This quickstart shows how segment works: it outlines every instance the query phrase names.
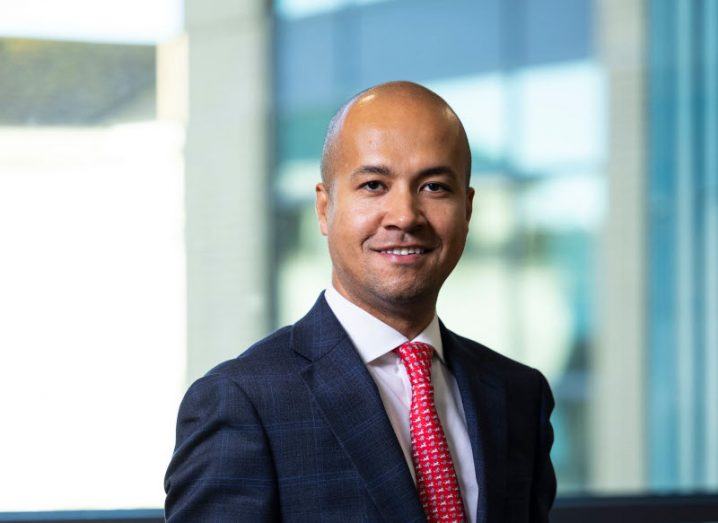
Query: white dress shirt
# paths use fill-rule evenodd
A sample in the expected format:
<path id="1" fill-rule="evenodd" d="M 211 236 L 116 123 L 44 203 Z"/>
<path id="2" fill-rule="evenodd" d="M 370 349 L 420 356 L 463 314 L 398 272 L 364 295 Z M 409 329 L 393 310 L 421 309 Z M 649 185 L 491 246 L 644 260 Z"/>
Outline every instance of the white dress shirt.
<path id="1" fill-rule="evenodd" d="M 412 477 L 416 480 L 411 454 L 410 420 L 411 388 L 409 377 L 399 357 L 393 350 L 407 341 L 428 343 L 435 349 L 431 373 L 437 412 L 444 430 L 464 503 L 465 513 L 469 522 L 475 522 L 478 500 L 478 489 L 472 451 L 459 391 L 455 379 L 444 363 L 442 343 L 438 319 L 436 315 L 423 332 L 411 340 L 343 297 L 335 288 L 331 286 L 324 292 L 327 303 L 350 338 L 376 384 L 388 416 L 403 452 Z"/>

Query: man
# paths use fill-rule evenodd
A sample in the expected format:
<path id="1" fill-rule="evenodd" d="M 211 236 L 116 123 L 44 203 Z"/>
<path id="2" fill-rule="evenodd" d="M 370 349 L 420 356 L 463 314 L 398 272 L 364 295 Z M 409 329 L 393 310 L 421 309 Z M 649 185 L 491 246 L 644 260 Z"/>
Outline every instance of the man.
<path id="1" fill-rule="evenodd" d="M 555 495 L 555 478 L 549 455 L 553 437 L 549 418 L 554 402 L 542 374 L 449 331 L 438 320 L 435 309 L 439 290 L 461 256 L 466 241 L 474 191 L 469 187 L 470 155 L 466 134 L 457 116 L 440 97 L 416 83 L 392 82 L 363 91 L 340 109 L 329 126 L 322 159 L 322 182 L 316 186 L 316 207 L 321 231 L 327 238 L 333 266 L 332 284 L 303 319 L 268 336 L 236 359 L 220 365 L 192 385 L 180 406 L 176 448 L 165 479 L 167 521 L 434 521 L 523 522 L 546 521 Z"/>

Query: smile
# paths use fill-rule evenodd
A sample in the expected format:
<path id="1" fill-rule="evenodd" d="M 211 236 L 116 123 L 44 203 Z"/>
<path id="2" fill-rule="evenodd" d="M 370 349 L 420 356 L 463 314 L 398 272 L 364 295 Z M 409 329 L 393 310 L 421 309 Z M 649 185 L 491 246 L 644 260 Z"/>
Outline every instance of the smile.
<path id="1" fill-rule="evenodd" d="M 384 254 L 391 254 L 395 255 L 404 256 L 416 254 L 423 254 L 427 252 L 427 249 L 419 248 L 397 248 L 393 249 L 380 250 L 380 252 Z"/>

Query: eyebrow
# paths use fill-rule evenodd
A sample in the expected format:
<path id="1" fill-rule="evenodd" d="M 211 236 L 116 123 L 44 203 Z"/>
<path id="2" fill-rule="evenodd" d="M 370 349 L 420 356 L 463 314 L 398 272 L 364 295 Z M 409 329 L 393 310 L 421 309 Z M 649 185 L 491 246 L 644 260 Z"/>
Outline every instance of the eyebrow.
<path id="1" fill-rule="evenodd" d="M 389 168 L 383 165 L 363 165 L 356 169 L 351 174 L 352 177 L 362 175 L 368 175 L 372 174 L 386 176 L 391 176 L 392 172 Z M 423 178 L 439 175 L 447 175 L 450 177 L 457 179 L 457 175 L 451 167 L 447 166 L 441 165 L 424 169 L 419 172 L 418 177 Z"/>
<path id="2" fill-rule="evenodd" d="M 360 175 L 374 174 L 386 176 L 391 176 L 391 170 L 383 165 L 363 165 L 353 171 L 351 175 L 352 177 Z"/>
<path id="3" fill-rule="evenodd" d="M 428 168 L 420 171 L 419 176 L 423 178 L 432 176 L 441 175 L 447 175 L 453 178 L 458 179 L 457 175 L 451 167 L 442 165 Z"/>

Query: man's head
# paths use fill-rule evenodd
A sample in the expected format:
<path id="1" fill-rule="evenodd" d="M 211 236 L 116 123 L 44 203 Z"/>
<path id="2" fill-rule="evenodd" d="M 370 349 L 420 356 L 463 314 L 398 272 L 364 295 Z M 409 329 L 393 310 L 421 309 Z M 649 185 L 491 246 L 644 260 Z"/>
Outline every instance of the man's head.
<path id="1" fill-rule="evenodd" d="M 322 182 L 330 189 L 334 171 L 334 162 L 336 155 L 338 140 L 338 136 L 349 110 L 360 100 L 364 100 L 371 95 L 376 95 L 381 93 L 392 94 L 407 97 L 412 97 L 417 102 L 421 100 L 434 105 L 441 110 L 447 111 L 455 121 L 460 131 L 462 144 L 465 148 L 466 160 L 465 170 L 466 186 L 469 186 L 471 170 L 471 157 L 468 139 L 462 124 L 458 117 L 447 103 L 442 98 L 432 91 L 418 84 L 404 81 L 397 81 L 378 85 L 365 90 L 357 94 L 342 106 L 333 116 L 329 123 L 323 146 L 321 161 L 321 172 Z"/>
<path id="2" fill-rule="evenodd" d="M 333 267 L 333 283 L 340 292 L 365 308 L 382 311 L 434 306 L 439 290 L 461 256 L 466 240 L 474 190 L 468 187 L 471 162 L 467 138 L 461 122 L 445 101 L 424 87 L 408 82 L 393 82 L 371 88 L 354 97 L 337 112 L 329 127 L 322 157 L 322 183 L 317 185 L 317 209 L 322 233 L 327 236 Z"/>

